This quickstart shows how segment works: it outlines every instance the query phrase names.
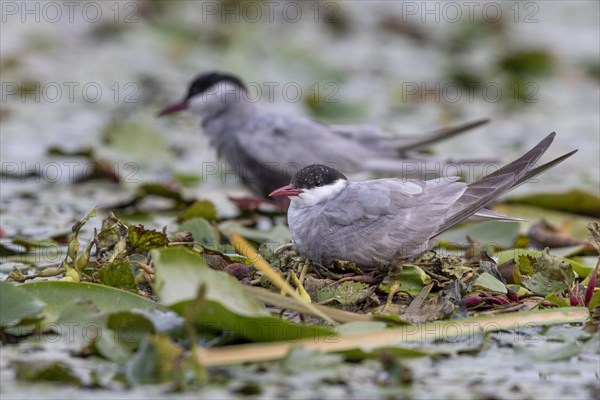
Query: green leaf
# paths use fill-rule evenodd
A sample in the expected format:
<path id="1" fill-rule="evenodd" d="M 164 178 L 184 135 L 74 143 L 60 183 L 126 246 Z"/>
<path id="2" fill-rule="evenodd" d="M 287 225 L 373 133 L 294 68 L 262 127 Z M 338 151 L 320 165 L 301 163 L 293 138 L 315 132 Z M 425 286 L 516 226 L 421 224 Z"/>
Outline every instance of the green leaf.
<path id="1" fill-rule="evenodd" d="M 96 342 L 96 348 L 100 354 L 111 361 L 122 364 L 129 360 L 130 356 L 147 334 L 151 334 L 155 331 L 153 323 L 144 316 L 136 313 L 128 312 L 121 312 L 110 314 L 106 320 L 106 328 L 102 335 Z"/>
<path id="2" fill-rule="evenodd" d="M 40 249 L 53 248 L 60 247 L 60 244 L 54 240 L 50 239 L 37 240 L 33 240 L 25 237 L 16 237 L 11 240 L 13 244 L 25 247 L 26 251 L 30 251 L 36 248 Z"/>
<path id="3" fill-rule="evenodd" d="M 156 249 L 151 252 L 152 259 L 156 267 L 155 282 L 153 286 L 155 292 L 164 304 L 170 305 L 185 300 L 194 299 L 200 284 L 205 284 L 207 289 L 206 299 L 218 302 L 227 305 L 231 310 L 239 315 L 256 316 L 262 316 L 269 315 L 261 303 L 241 290 L 240 284 L 235 278 L 224 272 L 211 269 L 201 256 L 185 248 L 174 247 L 172 248 Z"/>
<path id="4" fill-rule="evenodd" d="M 563 259 L 549 254 L 549 250 L 547 247 L 537 260 L 536 266 L 535 270 L 552 280 L 564 282 L 569 285 L 573 282 L 575 278 L 573 270 L 569 261 Z"/>
<path id="5" fill-rule="evenodd" d="M 133 291 L 137 291 L 138 287 L 129 262 L 124 262 L 122 263 L 114 263 L 101 267 L 98 272 L 101 283 L 108 286 Z"/>
<path id="6" fill-rule="evenodd" d="M 25 290 L 8 282 L 0 281 L 0 328 L 15 326 L 23 322 L 28 321 L 35 320 L 40 318 L 40 314 L 45 304 L 41 301 L 37 299 Z"/>
<path id="7" fill-rule="evenodd" d="M 99 232 L 97 237 L 100 248 L 108 248 L 113 246 L 119 241 L 122 236 L 120 226 L 116 225 L 104 228 Z"/>
<path id="8" fill-rule="evenodd" d="M 152 384 L 166 382 L 174 380 L 178 378 L 182 370 L 182 365 L 181 360 L 184 354 L 183 348 L 176 344 L 169 337 L 159 334 L 157 335 L 147 336 L 134 356 L 129 361 L 126 366 L 126 375 L 130 384 Z"/>
<path id="9" fill-rule="evenodd" d="M 536 272 L 528 278 L 523 277 L 522 281 L 522 285 L 531 291 L 535 293 L 540 294 L 545 296 L 555 292 L 563 291 L 567 289 L 566 285 L 563 282 L 554 280 L 551 279 L 539 272 Z"/>
<path id="10" fill-rule="evenodd" d="M 72 227 L 72 233 L 76 236 L 77 236 L 82 227 L 92 218 L 96 216 L 97 211 L 97 207 L 95 207 Z"/>
<path id="11" fill-rule="evenodd" d="M 167 310 L 164 306 L 141 296 L 122 290 L 102 285 L 90 283 L 61 281 L 42 281 L 22 284 L 17 287 L 23 290 L 30 295 L 46 303 L 44 310 L 45 314 L 44 323 L 54 323 L 66 305 L 78 299 L 92 301 L 96 308 L 100 311 L 108 314 L 121 311 L 144 310 L 158 309 L 163 310 Z"/>
<path id="12" fill-rule="evenodd" d="M 118 312 L 109 315 L 106 322 L 106 326 L 114 332 L 118 341 L 134 348 L 138 345 L 146 334 L 156 332 L 153 323 L 143 315 L 127 311 L 125 312 Z"/>
<path id="13" fill-rule="evenodd" d="M 487 272 L 484 272 L 478 276 L 474 282 L 474 286 L 477 286 L 494 291 L 494 292 L 507 293 L 506 285 L 500 281 L 496 278 Z"/>
<path id="14" fill-rule="evenodd" d="M 200 312 L 195 315 L 194 319 L 198 331 L 202 333 L 207 331 L 222 332 L 230 336 L 232 340 L 243 339 L 255 342 L 294 341 L 301 339 L 312 339 L 316 341 L 333 340 L 336 335 L 335 331 L 323 326 L 308 324 L 297 324 L 268 314 L 264 316 L 248 316 L 236 314 L 229 309 L 230 304 L 224 305 L 214 301 L 207 300 L 202 305 Z M 172 305 L 171 309 L 182 316 L 186 316 L 193 305 L 194 300 L 187 300 Z"/>
<path id="15" fill-rule="evenodd" d="M 343 336 L 351 335 L 356 334 L 361 334 L 369 332 L 375 332 L 380 331 L 386 328 L 387 324 L 381 321 L 358 321 L 356 322 L 351 322 L 340 325 L 338 329 L 338 333 Z"/>
<path id="16" fill-rule="evenodd" d="M 60 334 L 64 342 L 75 349 L 75 352 L 79 352 L 93 344 L 100 336 L 107 334 L 104 329 L 105 325 L 106 315 L 99 310 L 90 300 L 83 300 L 73 299 L 65 305 L 60 314 L 53 325 L 55 330 Z"/>
<path id="17" fill-rule="evenodd" d="M 549 209 L 557 210 L 572 213 L 586 215 L 597 218 L 600 217 L 600 198 L 594 194 L 579 189 L 575 189 L 565 193 L 550 193 L 536 194 L 517 198 L 513 198 L 508 201 L 510 203 L 517 203 L 531 205 Z"/>
<path id="18" fill-rule="evenodd" d="M 136 196 L 136 198 L 138 201 L 148 196 L 156 196 L 173 200 L 177 203 L 185 205 L 186 201 L 183 197 L 179 191 L 175 190 L 168 186 L 160 183 L 143 183 L 138 189 Z"/>
<path id="19" fill-rule="evenodd" d="M 530 256 L 531 255 L 521 255 L 518 257 L 518 261 L 517 265 L 520 273 L 524 275 L 532 275 L 534 272 L 534 268 L 533 266 L 535 262 L 535 258 Z"/>
<path id="20" fill-rule="evenodd" d="M 209 221 L 217 221 L 217 213 L 216 209 L 214 205 L 211 201 L 207 200 L 197 200 L 186 209 L 179 214 L 178 220 L 182 222 L 189 220 L 193 218 L 201 218 L 205 219 Z"/>
<path id="21" fill-rule="evenodd" d="M 185 248 L 179 247 L 153 250 L 151 254 L 156 268 L 154 290 L 164 303 L 172 305 L 171 309 L 183 316 L 187 316 L 201 284 L 206 289 L 200 311 L 193 316 L 199 331 L 207 330 L 233 332 L 235 336 L 255 341 L 291 340 L 309 337 L 316 339 L 331 336 L 332 331 L 324 327 L 313 325 L 299 325 L 271 316 L 266 310 L 264 305 L 246 291 L 236 279 L 224 272 L 209 268 L 201 256 Z"/>
<path id="22" fill-rule="evenodd" d="M 570 307 L 570 300 L 567 298 L 561 297 L 555 292 L 553 292 L 548 295 L 547 295 L 545 299 L 549 301 L 555 305 L 559 307 Z"/>
<path id="23" fill-rule="evenodd" d="M 26 254 L 26 251 L 22 251 L 21 249 L 16 248 L 10 244 L 9 243 L 3 244 L 5 243 L 0 243 L 0 256 L 2 260 L 6 260 L 7 257 Z"/>
<path id="24" fill-rule="evenodd" d="M 327 101 L 316 96 L 306 96 L 304 103 L 314 117 L 325 122 L 343 122 L 348 123 L 349 120 L 359 121 L 360 117 L 365 115 L 365 108 L 364 104 L 353 102 L 341 102 L 336 99 L 335 102 L 331 101 Z"/>
<path id="25" fill-rule="evenodd" d="M 592 296 L 592 297 L 588 306 L 588 309 L 591 311 L 599 307 L 600 307 L 600 291 L 596 291 Z"/>
<path id="26" fill-rule="evenodd" d="M 462 246 L 469 246 L 468 236 L 478 242 L 480 247 L 484 249 L 489 247 L 498 248 L 507 248 L 512 246 L 519 233 L 519 223 L 494 221 L 488 221 L 475 224 L 471 224 L 455 228 L 445 232 L 438 237 L 444 241 Z"/>
<path id="27" fill-rule="evenodd" d="M 397 275 L 396 279 L 400 284 L 400 289 L 406 291 L 412 295 L 417 295 L 425 285 L 431 282 L 431 277 L 425 273 L 422 269 L 415 265 L 405 264 L 401 273 Z M 388 293 L 388 284 L 380 284 L 380 289 Z"/>
<path id="28" fill-rule="evenodd" d="M 539 221 L 544 220 L 552 226 L 565 227 L 569 228 L 563 233 L 574 238 L 585 239 L 589 232 L 587 228 L 588 224 L 594 220 L 589 217 L 579 215 L 560 211 L 552 210 L 531 205 L 512 203 L 504 203 L 494 206 L 493 211 L 525 220 L 519 223 L 521 235 L 527 235 L 531 227 L 539 223 Z"/>
<path id="29" fill-rule="evenodd" d="M 360 304 L 360 303 L 365 301 L 373 292 L 369 285 L 359 282 L 346 281 L 336 287 L 334 293 L 329 297 L 334 299 L 343 306 L 354 305 Z"/>
<path id="30" fill-rule="evenodd" d="M 141 122 L 122 120 L 109 125 L 103 133 L 103 138 L 110 146 L 126 155 L 131 162 L 131 156 L 136 162 L 149 164 L 169 160 L 172 155 L 168 145 L 164 141 L 163 137 L 156 129 L 151 126 Z"/>
<path id="31" fill-rule="evenodd" d="M 128 244 L 134 252 L 145 252 L 155 248 L 167 246 L 169 242 L 165 233 L 154 230 L 146 230 L 143 225 L 130 225 L 128 228 Z"/>
<path id="32" fill-rule="evenodd" d="M 219 244 L 215 231 L 211 224 L 207 220 L 203 218 L 193 218 L 186 221 L 179 226 L 177 232 L 190 232 L 193 236 L 195 242 L 216 248 Z"/>
<path id="33" fill-rule="evenodd" d="M 33 382 L 40 382 L 45 381 L 67 383 L 82 386 L 82 381 L 81 379 L 71 366 L 64 362 L 58 361 L 47 361 L 20 359 L 13 363 L 16 377 L 21 380 Z"/>
<path id="34" fill-rule="evenodd" d="M 196 186 L 202 183 L 203 179 L 202 175 L 194 174 L 193 173 L 179 172 L 175 171 L 173 174 L 173 179 L 179 183 L 183 186 L 188 187 Z"/>
<path id="35" fill-rule="evenodd" d="M 513 249 L 509 250 L 506 250 L 495 254 L 495 257 L 499 257 L 498 264 L 501 264 L 511 259 L 516 259 L 520 260 L 520 256 L 528 256 L 532 257 L 536 259 L 541 256 L 541 251 L 534 250 L 520 249 Z M 594 267 L 590 265 L 586 265 L 573 260 L 561 257 L 556 257 L 569 263 L 578 276 L 583 278 L 590 274 Z M 520 273 L 523 273 L 522 269 Z"/>
<path id="36" fill-rule="evenodd" d="M 499 62 L 500 69 L 516 76 L 541 76 L 546 75 L 551 72 L 554 65 L 553 55 L 544 49 L 532 49 L 530 50 L 522 50 L 506 53 L 504 57 Z"/>
<path id="37" fill-rule="evenodd" d="M 231 235 L 233 233 L 237 233 L 243 237 L 250 240 L 262 243 L 265 242 L 276 245 L 287 243 L 291 240 L 291 235 L 288 228 L 281 224 L 276 226 L 269 230 L 260 230 L 249 228 L 236 221 L 227 221 L 218 225 L 220 230 L 227 235 Z"/>

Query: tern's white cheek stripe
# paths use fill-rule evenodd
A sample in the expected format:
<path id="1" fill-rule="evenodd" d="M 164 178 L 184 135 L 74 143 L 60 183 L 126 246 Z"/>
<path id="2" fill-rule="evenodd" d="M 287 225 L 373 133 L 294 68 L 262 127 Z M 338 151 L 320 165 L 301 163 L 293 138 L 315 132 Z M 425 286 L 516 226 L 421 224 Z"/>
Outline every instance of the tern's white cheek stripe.
<path id="1" fill-rule="evenodd" d="M 194 113 L 202 116 L 206 111 L 216 107 L 221 107 L 226 103 L 240 103 L 245 100 L 246 97 L 242 89 L 230 82 L 221 82 L 210 88 L 204 93 L 193 96 L 189 101 L 189 109 Z"/>
<path id="2" fill-rule="evenodd" d="M 292 197 L 291 198 L 295 205 L 301 207 L 311 206 L 325 200 L 333 197 L 339 193 L 348 184 L 348 180 L 340 179 L 334 183 L 324 186 L 317 187 L 309 189 L 303 189 L 303 191 L 300 195 Z"/>

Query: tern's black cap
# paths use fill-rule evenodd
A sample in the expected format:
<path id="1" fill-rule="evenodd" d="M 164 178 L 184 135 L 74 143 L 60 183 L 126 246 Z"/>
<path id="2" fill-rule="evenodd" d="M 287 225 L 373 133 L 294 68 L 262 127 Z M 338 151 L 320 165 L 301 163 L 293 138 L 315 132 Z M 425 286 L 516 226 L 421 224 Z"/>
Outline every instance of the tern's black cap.
<path id="1" fill-rule="evenodd" d="M 192 97 L 203 93 L 213 86 L 221 82 L 229 82 L 239 86 L 245 90 L 245 85 L 239 78 L 235 76 L 230 74 L 213 71 L 214 72 L 205 73 L 198 76 L 191 84 L 189 88 L 186 100 L 188 100 Z"/>
<path id="2" fill-rule="evenodd" d="M 325 186 L 334 183 L 340 179 L 347 180 L 345 176 L 336 169 L 320 164 L 314 164 L 304 168 L 299 171 L 292 177 L 291 184 L 294 188 L 301 189 L 308 189 Z"/>

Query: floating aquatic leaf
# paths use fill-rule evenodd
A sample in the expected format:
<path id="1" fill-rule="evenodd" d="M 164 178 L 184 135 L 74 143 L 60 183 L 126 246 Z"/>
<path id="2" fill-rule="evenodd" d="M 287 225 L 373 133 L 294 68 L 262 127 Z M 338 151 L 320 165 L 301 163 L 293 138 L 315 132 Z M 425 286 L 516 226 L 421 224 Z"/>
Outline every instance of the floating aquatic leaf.
<path id="1" fill-rule="evenodd" d="M 600 215 L 600 198 L 593 194 L 579 189 L 575 189 L 565 193 L 544 193 L 509 199 L 508 203 L 517 203 L 538 206 L 543 208 L 563 211 L 571 213 L 586 215 L 598 218 Z"/>
<path id="2" fill-rule="evenodd" d="M 4 328 L 14 326 L 24 322 L 36 320 L 40 318 L 40 314 L 46 304 L 33 296 L 25 290 L 8 282 L 0 281 L 0 328 Z"/>
<path id="3" fill-rule="evenodd" d="M 206 219 L 202 218 L 191 218 L 180 224 L 178 228 L 178 232 L 190 232 L 193 236 L 194 242 L 212 247 L 218 246 L 219 242 L 215 233 L 215 229 L 213 227 Z"/>
<path id="4" fill-rule="evenodd" d="M 186 187 L 191 186 L 196 186 L 203 182 L 203 177 L 200 175 L 192 173 L 174 172 L 173 175 L 173 179 L 181 184 Z"/>
<path id="5" fill-rule="evenodd" d="M 497 292 L 502 293 L 508 293 L 505 284 L 500 281 L 496 278 L 487 272 L 484 272 L 478 276 L 473 283 L 474 286 L 477 286 Z"/>
<path id="6" fill-rule="evenodd" d="M 65 304 L 58 317 L 52 326 L 55 331 L 60 335 L 62 340 L 66 343 L 78 354 L 88 348 L 97 341 L 100 336 L 108 333 L 104 331 L 105 326 L 106 314 L 102 313 L 90 300 L 83 300 L 73 299 Z"/>
<path id="7" fill-rule="evenodd" d="M 129 262 L 122 262 L 120 263 L 112 263 L 101 267 L 98 271 L 100 282 L 105 285 L 121 289 L 133 291 L 137 291 L 138 287 Z"/>
<path id="8" fill-rule="evenodd" d="M 459 246 L 460 247 L 469 247 L 468 237 L 477 242 L 482 250 L 491 249 L 490 253 L 497 249 L 508 248 L 512 246 L 519 233 L 519 223 L 511 222 L 488 221 L 459 227 L 449 230 L 440 235 L 440 239 Z"/>
<path id="9" fill-rule="evenodd" d="M 280 245 L 289 242 L 291 239 L 291 235 L 288 228 L 285 226 L 280 224 L 268 230 L 261 230 L 249 228 L 236 221 L 226 221 L 219 224 L 219 229 L 228 236 L 234 233 L 237 233 L 247 239 L 254 241 L 263 243 L 266 242 L 272 245 Z"/>
<path id="10" fill-rule="evenodd" d="M 9 243 L 3 244 L 5 243 L 0 243 L 0 258 L 5 259 L 8 257 L 16 255 L 22 255 L 26 253 L 27 251 L 22 250 L 17 247 L 13 246 Z"/>
<path id="11" fill-rule="evenodd" d="M 346 336 L 336 336 L 334 340 L 320 340 L 308 339 L 289 343 L 249 344 L 224 348 L 206 349 L 198 355 L 198 361 L 201 365 L 208 366 L 224 365 L 281 359 L 288 354 L 292 347 L 296 347 L 315 350 L 322 352 L 340 352 L 353 359 L 363 359 L 370 356 L 377 356 L 384 352 L 399 356 L 410 357 L 427 355 L 427 351 L 404 348 L 400 343 L 440 339 L 471 339 L 474 335 L 522 326 L 538 326 L 587 321 L 589 317 L 589 310 L 579 307 L 568 307 L 568 308 L 544 310 L 476 317 L 472 318 L 432 322 L 421 325 L 411 325 L 385 329 L 380 331 Z"/>
<path id="12" fill-rule="evenodd" d="M 159 161 L 163 162 L 171 158 L 172 154 L 160 133 L 151 126 L 141 122 L 129 121 L 125 120 L 111 123 L 103 133 L 103 138 L 110 146 L 128 156 L 129 161 L 133 156 L 137 162 L 150 164 Z"/>
<path id="13" fill-rule="evenodd" d="M 139 201 L 143 199 L 148 196 L 156 196 L 174 200 L 177 204 L 186 204 L 187 202 L 183 197 L 179 191 L 173 188 L 163 184 L 159 183 L 143 183 L 138 189 L 136 196 L 136 200 Z"/>
<path id="14" fill-rule="evenodd" d="M 184 355 L 184 349 L 167 336 L 160 334 L 147 336 L 140 346 L 138 350 L 129 361 L 126 366 L 126 372 L 127 380 L 132 384 L 153 384 L 183 379 L 183 372 L 186 365 L 186 361 Z"/>
<path id="15" fill-rule="evenodd" d="M 508 52 L 503 58 L 499 60 L 499 67 L 503 70 L 515 75 L 520 75 L 537 76 L 546 75 L 551 72 L 554 65 L 553 55 L 546 50 L 541 48 L 539 49 L 534 49 Z"/>
<path id="16" fill-rule="evenodd" d="M 152 257 L 156 266 L 156 280 L 154 285 L 155 291 L 164 303 L 172 304 L 171 308 L 184 317 L 192 305 L 201 284 L 206 288 L 203 305 L 194 319 L 201 330 L 229 331 L 240 337 L 255 341 L 296 340 L 303 337 L 327 337 L 333 334 L 330 329 L 321 326 L 296 324 L 271 316 L 257 299 L 247 293 L 236 279 L 224 272 L 210 269 L 199 255 L 185 248 L 180 247 L 152 250 Z"/>
<path id="17" fill-rule="evenodd" d="M 216 209 L 214 205 L 211 201 L 207 200 L 196 200 L 195 202 L 179 214 L 178 219 L 181 223 L 182 222 L 195 218 L 201 218 L 210 221 L 217 221 L 217 213 Z"/>
<path id="18" fill-rule="evenodd" d="M 19 236 L 12 239 L 13 244 L 25 247 L 25 251 L 30 251 L 33 249 L 40 248 L 44 249 L 45 248 L 53 248 L 61 245 L 57 241 L 50 239 L 34 240 L 24 237 Z"/>
<path id="19" fill-rule="evenodd" d="M 15 369 L 16 378 L 26 381 L 37 382 L 45 381 L 67 383 L 82 386 L 83 384 L 82 380 L 74 368 L 63 361 L 43 361 L 22 359 L 13 362 L 13 366 Z"/>
<path id="20" fill-rule="evenodd" d="M 98 284 L 78 282 L 52 281 L 38 281 L 19 285 L 18 287 L 47 304 L 44 308 L 44 319 L 43 324 L 49 324 L 54 323 L 66 305 L 76 300 L 90 300 L 99 311 L 108 314 L 123 311 L 157 309 L 166 310 L 165 306 L 133 293 L 126 291 Z"/>
<path id="21" fill-rule="evenodd" d="M 155 329 L 153 323 L 143 315 L 128 311 L 109 314 L 106 323 L 106 327 L 114 333 L 114 340 L 132 349 L 136 348 L 145 336 L 147 334 L 155 333 Z"/>

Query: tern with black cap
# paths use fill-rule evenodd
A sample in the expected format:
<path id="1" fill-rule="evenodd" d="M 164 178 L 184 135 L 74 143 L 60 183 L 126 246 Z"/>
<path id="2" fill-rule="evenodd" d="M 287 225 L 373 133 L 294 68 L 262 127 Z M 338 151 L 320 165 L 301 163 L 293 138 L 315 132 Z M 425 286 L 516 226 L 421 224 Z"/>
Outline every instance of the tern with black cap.
<path id="1" fill-rule="evenodd" d="M 272 191 L 288 182 L 295 172 L 303 167 L 316 163 L 334 165 L 345 173 L 370 172 L 384 172 L 403 177 L 407 173 L 418 174 L 421 168 L 429 172 L 439 170 L 449 160 L 441 161 L 413 153 L 409 155 L 408 151 L 449 138 L 484 124 L 488 120 L 479 120 L 455 127 L 415 136 L 398 136 L 390 135 L 374 127 L 353 125 L 328 125 L 303 117 L 265 111 L 248 99 L 244 83 L 237 77 L 228 73 L 210 72 L 199 76 L 192 82 L 184 99 L 163 109 L 158 115 L 162 116 L 188 109 L 201 117 L 203 130 L 217 150 L 219 156 L 225 159 L 254 194 L 265 198 Z"/>
<path id="2" fill-rule="evenodd" d="M 453 226 L 473 216 L 479 219 L 512 221 L 519 220 L 483 208 L 497 197 L 552 167 L 574 154 L 576 150 L 535 168 L 538 160 L 548 148 L 556 136 L 553 132 L 523 156 L 475 182 L 469 183 L 459 182 L 457 176 L 426 181 L 393 179 L 383 179 L 353 182 L 335 169 L 319 164 L 309 166 L 301 170 L 292 178 L 291 183 L 272 192 L 270 196 L 288 196 L 291 201 L 288 211 L 288 222 L 294 245 L 301 255 L 315 262 L 326 266 L 336 259 L 350 261 L 367 268 L 376 266 L 376 259 L 390 261 L 396 254 L 402 259 L 413 259 L 434 246 L 436 237 Z"/>

